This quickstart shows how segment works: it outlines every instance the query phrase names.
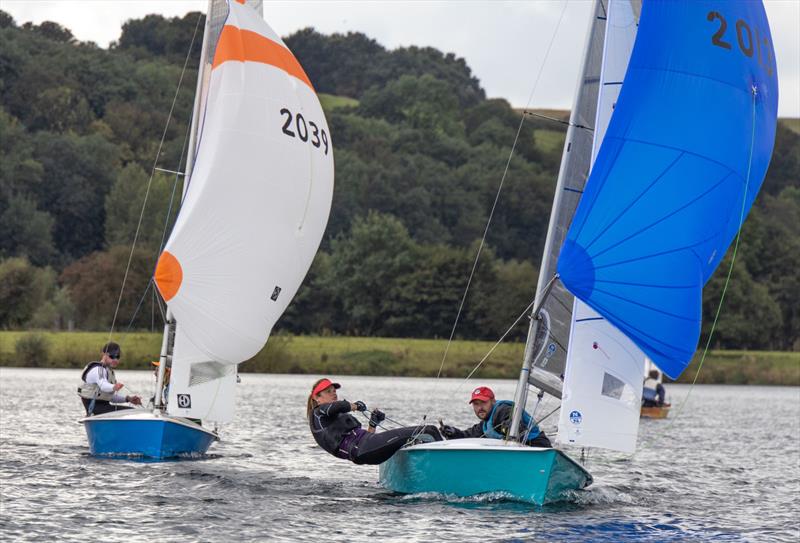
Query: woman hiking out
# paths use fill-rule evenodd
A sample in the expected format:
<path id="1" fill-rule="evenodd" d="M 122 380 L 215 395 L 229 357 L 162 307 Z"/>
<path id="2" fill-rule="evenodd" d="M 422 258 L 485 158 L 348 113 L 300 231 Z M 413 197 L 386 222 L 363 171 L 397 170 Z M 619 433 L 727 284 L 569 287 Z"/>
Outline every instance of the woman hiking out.
<path id="1" fill-rule="evenodd" d="M 368 430 L 364 430 L 359 421 L 350 413 L 356 411 L 366 412 L 367 408 L 363 401 L 350 402 L 338 399 L 337 390 L 341 385 L 324 378 L 314 382 L 307 403 L 307 416 L 313 437 L 319 446 L 336 457 L 349 460 L 357 464 L 379 464 L 387 460 L 413 437 L 422 436 L 427 441 L 443 439 L 435 426 L 403 427 L 376 433 L 376 427 L 385 419 L 385 415 L 377 409 L 373 410 L 369 421 Z"/>

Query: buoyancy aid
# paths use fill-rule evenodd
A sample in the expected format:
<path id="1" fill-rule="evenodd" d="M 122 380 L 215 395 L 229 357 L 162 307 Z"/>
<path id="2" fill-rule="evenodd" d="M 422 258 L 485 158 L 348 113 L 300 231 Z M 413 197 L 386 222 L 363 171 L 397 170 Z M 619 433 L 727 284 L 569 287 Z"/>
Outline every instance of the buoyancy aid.
<path id="1" fill-rule="evenodd" d="M 647 377 L 644 382 L 642 398 L 644 402 L 645 401 L 656 402 L 658 399 L 657 391 L 659 383 L 657 380 L 650 377 Z"/>
<path id="2" fill-rule="evenodd" d="M 97 361 L 92 361 L 84 369 L 81 376 L 82 382 L 77 389 L 78 393 L 81 398 L 108 401 L 112 401 L 115 392 L 103 392 L 97 383 L 86 383 L 86 379 L 89 372 L 95 367 L 99 366 L 106 371 L 106 378 L 110 383 L 115 384 L 116 382 L 114 370 L 108 367 L 103 366 L 101 362 Z"/>
<path id="3" fill-rule="evenodd" d="M 496 402 L 487 418 L 483 423 L 483 432 L 486 437 L 496 439 L 504 439 L 506 436 L 497 431 L 495 427 L 500 425 L 494 421 L 497 410 L 500 406 L 508 406 L 513 410 L 513 402 L 508 400 L 501 400 Z M 536 438 L 541 432 L 538 426 L 534 425 L 526 434 L 523 441 L 527 442 Z M 525 411 L 523 411 L 521 421 L 522 427 L 527 428 L 531 423 L 531 416 Z"/>

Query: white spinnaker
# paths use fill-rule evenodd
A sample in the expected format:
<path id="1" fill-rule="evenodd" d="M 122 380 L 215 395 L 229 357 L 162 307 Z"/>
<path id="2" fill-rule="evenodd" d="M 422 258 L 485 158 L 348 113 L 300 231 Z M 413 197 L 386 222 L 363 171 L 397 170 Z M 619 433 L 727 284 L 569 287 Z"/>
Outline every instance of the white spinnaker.
<path id="1" fill-rule="evenodd" d="M 635 450 L 638 431 L 642 388 L 641 370 L 646 356 L 633 342 L 587 305 L 575 298 L 573 307 L 571 333 L 568 349 L 557 442 L 584 447 L 591 446 L 630 452 Z M 620 92 L 636 36 L 637 20 L 629 0 L 612 0 L 609 4 L 601 82 L 592 154 L 592 163 L 597 155 Z"/>
<path id="2" fill-rule="evenodd" d="M 196 158 L 181 210 L 165 250 L 173 264 L 157 268 L 156 279 L 177 322 L 168 403 L 169 414 L 223 423 L 233 419 L 235 400 L 236 365 L 253 356 L 265 345 L 270 331 L 297 291 L 314 258 L 326 225 L 333 192 L 333 152 L 327 124 L 317 97 L 304 73 L 277 34 L 249 7 L 230 1 L 226 26 L 235 39 L 224 45 L 221 36 L 214 46 L 214 59 L 204 69 L 210 70 Z M 294 122 L 286 129 L 287 115 L 287 111 Z M 305 139 L 298 128 L 306 127 Z"/>
<path id="3" fill-rule="evenodd" d="M 177 323 L 177 334 L 183 335 L 210 361 L 235 365 L 257 354 L 263 347 L 272 328 L 296 292 L 313 261 L 327 222 L 333 190 L 333 156 L 327 124 L 316 93 L 306 82 L 275 65 L 259 61 L 229 60 L 218 65 L 215 60 L 196 161 L 182 208 L 165 250 L 176 258 L 181 272 L 180 287 L 167 301 Z M 250 8 L 231 1 L 227 24 L 286 48 L 282 41 Z M 288 129 L 294 136 L 286 134 L 284 126 L 289 115 L 293 121 Z M 299 130 L 301 117 L 306 136 Z M 312 122 L 319 134 L 313 137 Z"/>

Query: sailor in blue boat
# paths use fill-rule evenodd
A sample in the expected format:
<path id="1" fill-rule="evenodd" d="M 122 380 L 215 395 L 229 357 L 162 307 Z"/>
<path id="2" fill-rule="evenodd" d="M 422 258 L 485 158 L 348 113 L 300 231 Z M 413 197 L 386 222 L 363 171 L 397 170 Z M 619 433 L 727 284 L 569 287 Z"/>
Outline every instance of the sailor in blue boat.
<path id="1" fill-rule="evenodd" d="M 652 369 L 645 380 L 643 385 L 642 404 L 643 407 L 654 407 L 663 406 L 665 402 L 665 389 L 660 380 L 660 374 L 658 370 Z"/>
<path id="2" fill-rule="evenodd" d="M 101 360 L 90 362 L 84 369 L 81 376 L 82 382 L 78 389 L 78 393 L 83 403 L 87 416 L 97 415 L 123 409 L 130 409 L 130 406 L 117 405 L 124 403 L 131 403 L 135 405 L 141 405 L 141 397 L 134 395 L 125 395 L 119 394 L 119 390 L 123 388 L 123 383 L 117 382 L 114 372 L 120 361 L 121 355 L 121 347 L 116 343 L 110 342 L 101 347 Z"/>
<path id="3" fill-rule="evenodd" d="M 360 412 L 366 415 L 368 411 L 366 404 L 362 401 L 350 402 L 346 400 L 339 400 L 337 392 L 341 385 L 326 378 L 316 381 L 313 385 L 307 403 L 307 416 L 312 434 L 318 445 L 333 456 L 351 461 L 357 464 L 380 464 L 387 460 L 410 440 L 429 441 L 438 441 L 443 439 L 435 426 L 401 427 L 377 433 L 376 429 L 385 419 L 385 415 L 378 408 L 371 411 L 367 430 L 363 429 L 361 423 L 351 413 Z"/>
<path id="4" fill-rule="evenodd" d="M 169 396 L 169 387 L 171 376 L 171 369 L 168 365 L 165 369 L 163 380 L 162 396 L 162 400 L 166 406 L 167 400 Z M 153 367 L 153 371 L 154 377 L 157 384 L 158 376 L 158 372 L 160 364 L 160 361 L 152 361 L 151 366 Z M 148 406 L 155 403 L 155 393 L 150 399 Z"/>
<path id="5" fill-rule="evenodd" d="M 494 392 L 488 387 L 478 387 L 473 391 L 469 402 L 480 422 L 464 431 L 449 425 L 442 425 L 441 432 L 448 439 L 472 438 L 483 437 L 497 439 L 503 439 L 507 436 L 513 413 L 513 402 L 506 400 L 497 401 Z M 534 422 L 530 414 L 524 411 L 519 429 L 519 436 L 525 436 L 524 443 L 536 447 L 552 447 L 550 440 L 545 434 Z"/>

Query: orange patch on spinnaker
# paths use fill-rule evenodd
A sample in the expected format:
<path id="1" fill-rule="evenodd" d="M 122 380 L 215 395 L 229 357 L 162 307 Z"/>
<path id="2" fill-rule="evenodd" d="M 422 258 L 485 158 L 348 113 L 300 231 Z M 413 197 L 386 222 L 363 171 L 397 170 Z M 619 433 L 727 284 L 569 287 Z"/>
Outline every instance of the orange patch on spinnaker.
<path id="1" fill-rule="evenodd" d="M 274 66 L 305 83 L 313 90 L 313 86 L 302 67 L 292 53 L 285 47 L 255 32 L 249 30 L 245 30 L 227 24 L 223 29 L 218 41 L 213 63 L 213 69 L 227 61 L 245 61 L 262 63 Z"/>
<path id="2" fill-rule="evenodd" d="M 154 276 L 156 284 L 164 300 L 168 301 L 174 297 L 180 288 L 182 281 L 182 269 L 176 257 L 165 250 L 159 258 L 156 268 Z"/>

